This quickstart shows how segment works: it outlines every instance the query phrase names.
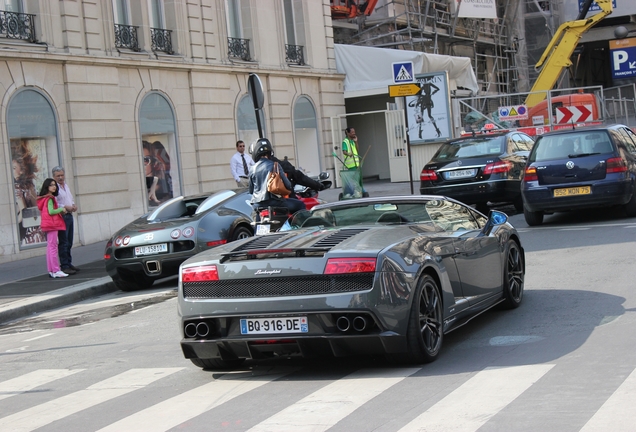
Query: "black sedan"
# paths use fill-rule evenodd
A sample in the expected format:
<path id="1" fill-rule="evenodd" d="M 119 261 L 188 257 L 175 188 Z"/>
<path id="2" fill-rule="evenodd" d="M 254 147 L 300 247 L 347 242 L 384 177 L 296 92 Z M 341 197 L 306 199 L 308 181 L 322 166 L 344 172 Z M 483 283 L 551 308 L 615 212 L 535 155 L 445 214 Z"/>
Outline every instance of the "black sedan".
<path id="1" fill-rule="evenodd" d="M 168 201 L 122 228 L 108 241 L 104 256 L 107 271 L 118 288 L 125 291 L 148 288 L 158 279 L 176 275 L 182 262 L 200 252 L 225 243 L 253 236 L 250 200 L 251 196 L 244 190 L 226 190 L 212 194 L 187 197 L 179 196 Z"/>
<path id="2" fill-rule="evenodd" d="M 434 361 L 439 354 L 445 334 L 467 323 L 477 315 L 499 304 L 515 309 L 521 304 L 524 290 L 525 258 L 519 235 L 504 213 L 492 211 L 488 217 L 457 201 L 439 196 L 406 196 L 348 200 L 320 205 L 294 215 L 291 229 L 230 243 L 202 253 L 182 264 L 179 277 L 178 302 L 182 351 L 195 365 L 205 368 L 229 368 L 237 366 L 246 359 L 264 359 L 276 356 L 383 354 L 400 361 L 420 363 Z"/>
<path id="3" fill-rule="evenodd" d="M 562 211 L 570 211 L 593 207 L 602 207 L 622 205 L 628 217 L 636 217 L 636 134 L 625 125 L 611 125 L 613 126 L 572 129 L 545 134 L 538 139 L 529 157 L 522 185 L 522 190 L 525 219 L 529 226 L 539 225 L 543 222 L 544 214 Z"/>
<path id="4" fill-rule="evenodd" d="M 442 144 L 431 160 L 423 168 L 420 175 L 420 194 L 436 194 L 448 196 L 468 204 L 475 204 L 477 209 L 485 213 L 488 211 L 488 203 L 513 203 L 517 211 L 521 212 L 523 208 L 520 190 L 520 183 L 528 156 L 534 142 L 531 137 L 521 132 L 512 131 L 507 133 L 478 134 L 448 141 Z"/>

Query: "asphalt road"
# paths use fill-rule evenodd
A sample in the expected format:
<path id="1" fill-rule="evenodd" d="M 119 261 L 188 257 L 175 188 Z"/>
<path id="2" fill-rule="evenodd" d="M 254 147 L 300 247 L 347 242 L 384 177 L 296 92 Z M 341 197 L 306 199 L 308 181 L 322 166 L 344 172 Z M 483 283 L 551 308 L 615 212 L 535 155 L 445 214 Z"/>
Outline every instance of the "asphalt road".
<path id="1" fill-rule="evenodd" d="M 636 242 L 636 219 L 624 219 L 619 210 L 590 212 L 584 216 L 552 215 L 541 228 L 527 228 L 521 214 L 510 219 L 520 229 L 527 256 L 527 271 L 524 303 L 514 311 L 492 310 L 447 336 L 439 360 L 425 366 L 397 367 L 380 358 L 360 357 L 331 360 L 300 360 L 278 359 L 260 363 L 249 362 L 240 370 L 229 373 L 201 371 L 180 354 L 174 282 L 169 281 L 144 293 L 113 293 L 0 328 L 0 430 L 84 431 L 101 430 L 346 431 L 589 431 L 634 431 L 636 410 L 632 407 L 636 390 L 636 297 L 633 253 Z"/>

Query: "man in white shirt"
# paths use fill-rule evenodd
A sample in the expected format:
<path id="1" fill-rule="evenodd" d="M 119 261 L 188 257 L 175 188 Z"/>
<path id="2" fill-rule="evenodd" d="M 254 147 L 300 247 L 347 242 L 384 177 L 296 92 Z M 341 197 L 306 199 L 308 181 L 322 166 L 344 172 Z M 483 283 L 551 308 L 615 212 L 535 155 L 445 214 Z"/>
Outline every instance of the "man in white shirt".
<path id="1" fill-rule="evenodd" d="M 71 248 L 73 244 L 73 233 L 74 227 L 72 214 L 78 210 L 69 187 L 65 182 L 65 172 L 62 166 L 57 166 L 52 169 L 52 174 L 58 185 L 58 195 L 56 199 L 58 207 L 64 207 L 67 212 L 62 215 L 66 226 L 66 231 L 58 230 L 58 251 L 61 270 L 65 273 L 71 275 L 81 270 L 72 264 Z"/>
<path id="2" fill-rule="evenodd" d="M 249 185 L 249 173 L 250 167 L 254 165 L 254 162 L 250 154 L 245 155 L 245 145 L 243 141 L 239 140 L 236 144 L 236 148 L 237 152 L 233 155 L 230 162 L 232 175 L 236 182 L 239 188 L 247 188 Z"/>

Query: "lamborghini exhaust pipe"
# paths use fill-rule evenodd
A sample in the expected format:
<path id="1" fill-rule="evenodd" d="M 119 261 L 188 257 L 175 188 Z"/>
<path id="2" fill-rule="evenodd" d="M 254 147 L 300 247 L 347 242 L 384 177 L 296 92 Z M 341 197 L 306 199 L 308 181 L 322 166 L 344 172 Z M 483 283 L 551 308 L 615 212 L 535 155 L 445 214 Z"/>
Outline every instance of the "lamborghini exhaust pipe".
<path id="1" fill-rule="evenodd" d="M 193 338 L 197 335 L 196 326 L 194 323 L 190 323 L 185 326 L 184 331 L 185 336 L 189 338 Z"/>
<path id="2" fill-rule="evenodd" d="M 345 332 L 349 330 L 351 325 L 349 318 L 345 316 L 339 316 L 336 322 L 337 329 L 342 332 Z"/>
<path id="3" fill-rule="evenodd" d="M 207 323 L 203 322 L 201 322 L 196 325 L 196 332 L 199 337 L 205 337 L 209 335 L 210 329 Z"/>
<path id="4" fill-rule="evenodd" d="M 355 331 L 361 332 L 365 330 L 367 326 L 367 320 L 365 317 L 361 316 L 356 316 L 353 320 L 353 327 Z"/>
<path id="5" fill-rule="evenodd" d="M 184 328 L 184 333 L 186 337 L 191 338 L 199 337 L 204 338 L 210 334 L 210 326 L 205 322 L 193 323 L 195 322 L 189 322 Z"/>

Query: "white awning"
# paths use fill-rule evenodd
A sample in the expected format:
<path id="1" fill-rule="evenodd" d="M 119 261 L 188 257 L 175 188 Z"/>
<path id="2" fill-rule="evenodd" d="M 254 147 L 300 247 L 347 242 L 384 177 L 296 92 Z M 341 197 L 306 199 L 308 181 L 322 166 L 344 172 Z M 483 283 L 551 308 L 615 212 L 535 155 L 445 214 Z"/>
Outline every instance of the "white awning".
<path id="1" fill-rule="evenodd" d="M 451 91 L 461 88 L 469 90 L 474 96 L 478 93 L 479 87 L 469 58 L 430 54 L 420 52 L 381 48 L 335 44 L 335 52 L 337 72 L 347 75 L 344 82 L 345 98 L 388 93 L 388 86 L 394 84 L 393 80 L 392 63 L 413 61 L 414 73 L 418 74 L 432 72 L 448 71 Z"/>

